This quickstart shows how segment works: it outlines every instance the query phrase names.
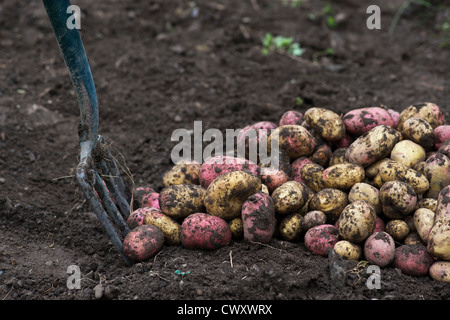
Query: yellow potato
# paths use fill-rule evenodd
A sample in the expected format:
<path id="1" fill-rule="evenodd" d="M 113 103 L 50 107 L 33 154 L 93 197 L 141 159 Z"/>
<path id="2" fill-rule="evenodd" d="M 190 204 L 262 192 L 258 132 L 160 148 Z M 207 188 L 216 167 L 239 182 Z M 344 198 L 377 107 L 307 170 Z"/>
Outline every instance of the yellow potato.
<path id="1" fill-rule="evenodd" d="M 412 187 L 417 194 L 422 194 L 426 192 L 429 188 L 429 182 L 426 176 L 421 173 L 410 168 L 405 165 L 391 160 L 387 160 L 380 165 L 379 170 L 380 179 L 384 182 L 396 181 L 395 180 L 407 183 Z"/>
<path id="2" fill-rule="evenodd" d="M 237 217 L 241 214 L 242 205 L 251 195 L 261 190 L 262 184 L 260 178 L 244 171 L 231 171 L 216 178 L 208 187 L 204 198 L 204 202 L 207 213 L 221 218 L 225 220 L 230 220 Z"/>
<path id="3" fill-rule="evenodd" d="M 308 207 L 310 211 L 315 211 L 315 210 L 323 212 L 326 216 L 329 222 L 333 222 L 337 221 L 345 207 L 349 204 L 347 194 L 339 189 L 325 188 L 314 195 L 311 199 L 309 203 Z"/>
<path id="4" fill-rule="evenodd" d="M 429 270 L 429 273 L 432 278 L 437 281 L 442 282 L 450 283 L 450 261 L 435 261 L 431 266 Z"/>
<path id="5" fill-rule="evenodd" d="M 404 240 L 403 243 L 407 245 L 425 245 L 426 247 L 426 244 L 421 238 L 417 232 L 410 232 Z"/>
<path id="6" fill-rule="evenodd" d="M 425 160 L 426 154 L 425 149 L 420 145 L 410 140 L 402 140 L 396 144 L 392 150 L 390 155 L 390 159 L 399 163 L 401 163 L 411 168 L 413 168 L 416 164 Z"/>
<path id="7" fill-rule="evenodd" d="M 401 132 L 405 139 L 408 139 L 422 146 L 424 149 L 429 150 L 434 146 L 435 137 L 433 128 L 424 118 L 413 117 L 406 120 L 403 124 L 402 130 Z"/>
<path id="8" fill-rule="evenodd" d="M 425 175 L 429 182 L 429 188 L 425 194 L 425 197 L 437 199 L 441 189 L 445 187 L 450 184 L 450 158 L 439 152 L 437 152 L 427 158 L 423 169 L 424 177 Z"/>
<path id="9" fill-rule="evenodd" d="M 376 177 L 377 176 L 379 172 L 379 168 L 382 163 L 388 160 L 388 158 L 384 158 L 382 159 L 377 161 L 365 169 L 365 173 L 366 177 L 372 178 L 372 179 Z"/>
<path id="10" fill-rule="evenodd" d="M 147 225 L 152 225 L 157 227 L 163 231 L 164 237 L 164 243 L 168 245 L 178 245 L 181 243 L 180 239 L 181 225 L 158 209 L 153 209 L 144 217 L 144 223 Z"/>
<path id="11" fill-rule="evenodd" d="M 282 239 L 289 241 L 296 241 L 300 239 L 303 232 L 302 223 L 303 217 L 297 213 L 293 213 L 283 217 L 280 223 L 279 228 L 279 234 Z"/>
<path id="12" fill-rule="evenodd" d="M 365 170 L 360 166 L 350 163 L 344 163 L 340 164 L 337 164 L 333 166 L 329 167 L 323 171 L 322 175 L 322 179 L 326 188 L 334 188 L 344 190 L 350 189 L 355 183 L 359 183 L 364 181 L 365 175 Z"/>
<path id="13" fill-rule="evenodd" d="M 361 246 L 358 244 L 352 243 L 346 240 L 341 240 L 335 243 L 334 248 L 333 248 L 338 255 L 345 259 L 358 261 L 360 259 L 362 252 Z"/>
<path id="14" fill-rule="evenodd" d="M 333 152 L 329 161 L 329 166 L 332 166 L 338 164 L 345 163 L 349 162 L 345 159 L 345 156 L 346 148 L 338 148 Z"/>
<path id="15" fill-rule="evenodd" d="M 351 189 L 348 194 L 348 198 L 349 202 L 352 202 L 360 200 L 364 200 L 372 204 L 376 211 L 377 215 L 381 214 L 382 210 L 379 194 L 379 190 L 373 186 L 369 184 L 365 183 L 355 183 Z"/>
<path id="16" fill-rule="evenodd" d="M 242 239 L 243 239 L 244 233 L 243 225 L 243 221 L 241 217 L 237 217 L 228 222 L 231 231 L 232 237 L 232 238 L 237 240 Z"/>
<path id="17" fill-rule="evenodd" d="M 367 239 L 374 231 L 376 223 L 376 212 L 372 205 L 365 201 L 355 201 L 346 206 L 339 217 L 338 224 L 339 235 L 340 235 L 342 239 L 354 243 L 360 243 Z"/>
<path id="18" fill-rule="evenodd" d="M 450 185 L 441 190 L 438 199 L 434 223 L 430 232 L 428 236 L 428 241 L 427 246 L 430 253 L 437 258 L 443 260 L 450 261 Z"/>
<path id="19" fill-rule="evenodd" d="M 198 185 L 188 184 L 182 184 L 180 185 L 172 185 L 162 189 L 159 195 L 159 204 L 162 212 L 170 217 L 175 219 L 187 217 L 190 214 L 204 211 L 204 206 L 203 202 L 207 190 Z"/>
<path id="20" fill-rule="evenodd" d="M 414 213 L 413 219 L 414 225 L 421 239 L 426 243 L 428 242 L 428 236 L 431 229 L 433 225 L 435 216 L 435 212 L 429 209 L 423 208 L 418 208 Z"/>
<path id="21" fill-rule="evenodd" d="M 297 213 L 305 204 L 309 198 L 309 194 L 304 185 L 297 181 L 288 181 L 277 188 L 273 191 L 272 196 L 273 203 L 277 214 L 284 215 L 293 213 Z"/>
<path id="22" fill-rule="evenodd" d="M 304 119 L 312 129 L 319 134 L 322 139 L 329 141 L 335 141 L 339 140 L 343 138 L 345 134 L 345 125 L 341 117 L 336 113 L 327 109 L 314 107 L 307 110 L 304 114 Z"/>
<path id="23" fill-rule="evenodd" d="M 174 166 L 168 171 L 164 174 L 163 179 L 163 186 L 166 187 L 171 185 L 188 184 L 199 184 L 199 172 L 201 165 L 194 163 L 179 163 Z"/>
<path id="24" fill-rule="evenodd" d="M 396 219 L 387 222 L 385 228 L 385 232 L 386 232 L 391 235 L 393 239 L 399 242 L 403 241 L 408 235 L 410 232 L 410 230 L 407 224 L 404 220 Z"/>
<path id="25" fill-rule="evenodd" d="M 380 190 L 380 201 L 382 206 L 382 210 L 385 216 L 390 219 L 402 219 L 412 212 L 413 212 L 417 202 L 417 196 L 412 187 L 408 184 L 404 182 L 398 181 L 391 181 L 384 183 Z"/>
<path id="26" fill-rule="evenodd" d="M 301 168 L 301 176 L 306 185 L 310 188 L 315 192 L 317 192 L 323 189 L 324 187 L 323 177 L 322 176 L 324 169 L 323 167 L 317 164 L 313 163 L 308 163 Z"/>
<path id="27" fill-rule="evenodd" d="M 444 116 L 442 112 L 438 106 L 433 103 L 428 102 L 419 104 L 412 105 L 402 111 L 400 114 L 397 126 L 398 130 L 402 131 L 404 122 L 408 119 L 413 117 L 417 117 L 425 119 L 432 127 L 433 129 L 440 125 L 444 124 Z"/>
<path id="28" fill-rule="evenodd" d="M 268 138 L 268 143 L 267 148 L 270 152 L 273 143 L 278 144 L 279 148 L 285 150 L 288 154 L 291 160 L 297 159 L 302 156 L 307 156 L 311 155 L 314 151 L 315 147 L 315 141 L 313 136 L 307 129 L 302 126 L 298 125 L 285 125 L 278 127 L 272 131 Z M 274 141 L 272 144 L 272 139 Z M 278 141 L 275 139 L 278 138 Z"/>
<path id="29" fill-rule="evenodd" d="M 429 198 L 423 198 L 419 200 L 418 199 L 415 209 L 416 210 L 420 208 L 426 208 L 434 212 L 436 212 L 437 203 L 437 199 Z"/>

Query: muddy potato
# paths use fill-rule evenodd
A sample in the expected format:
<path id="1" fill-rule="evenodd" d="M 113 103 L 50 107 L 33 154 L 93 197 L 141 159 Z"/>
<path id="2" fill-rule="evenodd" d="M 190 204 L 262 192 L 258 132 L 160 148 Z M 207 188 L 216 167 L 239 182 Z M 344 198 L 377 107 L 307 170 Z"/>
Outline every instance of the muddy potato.
<path id="1" fill-rule="evenodd" d="M 410 214 L 403 219 L 406 223 L 407 224 L 411 234 L 411 232 L 415 232 L 417 231 L 414 225 L 414 219 L 413 214 Z M 412 211 L 415 212 L 415 209 Z"/>
<path id="2" fill-rule="evenodd" d="M 327 168 L 323 171 L 322 176 L 323 183 L 326 188 L 333 188 L 337 189 L 346 190 L 350 189 L 354 184 L 364 181 L 365 175 L 365 170 L 361 166 L 350 163 L 343 163 L 341 164 L 337 164 Z"/>
<path id="3" fill-rule="evenodd" d="M 403 124 L 402 130 L 401 132 L 406 140 L 408 139 L 422 146 L 425 150 L 429 150 L 434 147 L 435 138 L 434 131 L 432 127 L 425 119 L 413 117 L 406 120 Z"/>
<path id="4" fill-rule="evenodd" d="M 159 251 L 162 247 L 164 243 L 164 235 L 161 229 L 152 225 L 147 225 L 143 224 L 131 230 L 123 240 L 123 247 L 124 255 L 130 259 L 134 261 L 142 261 L 146 260 L 151 257 Z"/>
<path id="5" fill-rule="evenodd" d="M 276 226 L 275 207 L 272 198 L 268 195 L 261 192 L 257 192 L 249 197 L 242 205 L 242 211 L 241 215 L 243 223 L 244 240 L 251 242 L 266 243 L 273 237 Z"/>
<path id="6" fill-rule="evenodd" d="M 438 198 L 434 222 L 431 230 L 428 236 L 428 241 L 427 246 L 430 253 L 437 258 L 446 261 L 450 261 L 450 185 L 441 190 Z"/>
<path id="7" fill-rule="evenodd" d="M 308 207 L 311 212 L 317 210 L 323 212 L 326 216 L 328 222 L 333 223 L 338 220 L 338 219 L 345 207 L 349 204 L 347 194 L 339 189 L 325 188 L 313 195 L 309 203 Z"/>
<path id="8" fill-rule="evenodd" d="M 387 158 L 386 158 L 379 160 L 374 163 L 366 168 L 365 169 L 365 176 L 369 178 L 374 179 L 379 173 L 379 168 L 383 162 L 384 162 L 390 159 Z"/>
<path id="9" fill-rule="evenodd" d="M 437 281 L 442 282 L 450 283 L 450 262 L 448 261 L 436 261 L 431 265 L 429 269 L 429 273 L 432 278 Z"/>
<path id="10" fill-rule="evenodd" d="M 332 151 L 330 147 L 326 144 L 321 144 L 323 145 L 318 146 L 314 152 L 309 158 L 312 161 L 324 167 L 328 166 L 329 162 L 330 159 L 332 155 Z"/>
<path id="11" fill-rule="evenodd" d="M 385 231 L 392 236 L 393 239 L 399 242 L 401 242 L 407 237 L 410 232 L 410 230 L 407 224 L 404 220 L 396 219 L 394 219 L 387 222 L 385 227 Z"/>
<path id="12" fill-rule="evenodd" d="M 406 120 L 413 117 L 417 117 L 425 119 L 433 128 L 437 127 L 444 124 L 445 118 L 443 113 L 437 105 L 433 103 L 428 102 L 412 105 L 402 111 L 400 114 L 397 127 L 400 132 L 403 128 L 403 125 Z"/>
<path id="13" fill-rule="evenodd" d="M 238 131 L 237 140 L 236 138 L 237 146 L 237 153 L 239 157 L 245 158 L 249 159 L 254 162 L 258 162 L 258 149 L 261 145 L 260 143 L 267 143 L 267 138 L 271 131 L 277 127 L 276 123 L 268 121 L 261 121 L 247 126 Z"/>
<path id="14" fill-rule="evenodd" d="M 384 221 L 381 217 L 377 216 L 375 224 L 375 228 L 373 232 L 385 231 L 385 223 Z"/>
<path id="15" fill-rule="evenodd" d="M 339 238 L 339 234 L 338 230 L 334 225 L 328 224 L 324 224 L 322 225 L 316 226 L 308 230 L 305 234 L 304 238 L 304 242 L 306 247 L 311 253 L 315 255 L 328 256 L 329 251 L 333 249 L 334 245 L 338 242 Z"/>
<path id="16" fill-rule="evenodd" d="M 387 110 L 391 117 L 393 121 L 393 125 L 392 126 L 393 128 L 397 128 L 399 119 L 400 117 L 400 113 L 397 111 L 393 109 L 389 109 Z"/>
<path id="17" fill-rule="evenodd" d="M 390 159 L 399 163 L 401 163 L 411 168 L 413 168 L 416 164 L 420 162 L 425 161 L 426 153 L 424 148 L 420 145 L 410 140 L 402 140 L 396 144 L 392 150 L 390 155 Z"/>
<path id="18" fill-rule="evenodd" d="M 319 134 L 322 139 L 329 141 L 335 141 L 339 140 L 343 138 L 345 134 L 345 125 L 343 121 L 340 116 L 336 113 L 327 109 L 314 107 L 307 110 L 304 114 L 304 118 L 308 125 L 313 129 Z"/>
<path id="19" fill-rule="evenodd" d="M 295 110 L 288 110 L 282 115 L 279 121 L 279 126 L 288 125 L 300 125 L 303 123 L 304 119 L 303 113 L 300 112 Z"/>
<path id="20" fill-rule="evenodd" d="M 379 125 L 383 124 L 395 128 L 395 123 L 390 113 L 386 109 L 379 107 L 368 107 L 366 108 L 354 109 L 346 113 L 343 117 L 343 119 L 347 132 L 354 136 L 359 136 L 373 128 Z"/>
<path id="21" fill-rule="evenodd" d="M 140 207 L 149 207 L 153 208 L 160 209 L 159 202 L 159 193 L 155 192 L 150 192 L 152 193 L 148 193 L 142 196 L 141 201 Z"/>
<path id="22" fill-rule="evenodd" d="M 317 210 L 307 212 L 303 217 L 302 224 L 302 229 L 306 231 L 314 227 L 322 224 L 326 224 L 327 220 L 327 217 L 325 213 L 321 211 Z"/>
<path id="23" fill-rule="evenodd" d="M 301 169 L 307 164 L 311 164 L 315 163 L 308 158 L 308 157 L 300 157 L 292 162 L 291 167 L 291 171 L 289 177 L 290 180 L 298 181 L 304 183 L 304 180 L 302 178 L 301 173 Z"/>
<path id="24" fill-rule="evenodd" d="M 395 242 L 393 238 L 386 232 L 380 231 L 382 232 L 374 232 L 368 237 L 364 243 L 364 255 L 369 264 L 378 265 L 381 269 L 389 265 L 393 262 L 395 255 Z"/>
<path id="25" fill-rule="evenodd" d="M 301 176 L 304 183 L 314 191 L 317 192 L 323 189 L 324 187 L 323 177 L 322 176 L 324 169 L 323 167 L 315 163 L 309 163 L 304 165 L 301 169 Z"/>
<path id="26" fill-rule="evenodd" d="M 206 212 L 212 215 L 228 220 L 235 218 L 241 215 L 242 206 L 249 196 L 259 191 L 262 185 L 261 180 L 259 177 L 244 171 L 231 171 L 216 178 L 209 186 L 204 197 L 204 204 L 206 208 Z"/>
<path id="27" fill-rule="evenodd" d="M 425 162 L 423 169 L 423 173 L 429 181 L 429 188 L 425 194 L 425 197 L 437 199 L 440 192 L 443 188 L 450 184 L 450 158 L 439 152 L 437 152 L 427 158 Z"/>
<path id="28" fill-rule="evenodd" d="M 404 274 L 408 275 L 419 276 L 423 276 L 427 275 L 431 266 L 435 261 L 432 255 L 428 252 L 426 247 L 422 245 L 401 245 L 395 249 L 395 254 L 393 263 L 395 267 L 401 270 Z"/>
<path id="29" fill-rule="evenodd" d="M 284 215 L 292 213 L 297 213 L 303 206 L 309 198 L 309 194 L 307 190 L 303 184 L 297 181 L 289 181 L 276 188 L 272 194 L 272 198 L 274 207 L 277 214 Z"/>
<path id="30" fill-rule="evenodd" d="M 279 235 L 283 240 L 290 241 L 296 241 L 300 239 L 304 231 L 302 225 L 303 217 L 298 213 L 294 213 L 283 217 L 280 222 L 279 227 Z"/>
<path id="31" fill-rule="evenodd" d="M 193 213 L 184 219 L 181 228 L 180 238 L 182 246 L 188 249 L 217 249 L 226 246 L 231 241 L 232 235 L 229 225 L 225 220 L 219 217 L 204 213 Z"/>
<path id="32" fill-rule="evenodd" d="M 369 202 L 374 208 L 377 214 L 377 215 L 381 214 L 382 210 L 379 194 L 379 190 L 373 186 L 367 183 L 361 182 L 362 183 L 357 183 L 353 185 L 348 194 L 348 199 L 350 203 L 355 201 L 362 200 Z"/>
<path id="33" fill-rule="evenodd" d="M 437 199 L 431 198 L 423 198 L 419 200 L 418 199 L 415 209 L 416 210 L 420 208 L 425 208 L 430 210 L 434 212 L 436 212 L 437 203 Z"/>
<path id="34" fill-rule="evenodd" d="M 406 245 L 426 245 L 426 244 L 421 238 L 417 232 L 410 232 L 404 240 L 403 243 Z"/>
<path id="35" fill-rule="evenodd" d="M 414 190 L 415 194 L 423 194 L 430 188 L 430 184 L 426 176 L 420 172 L 406 166 L 406 165 L 396 162 L 392 160 L 386 160 L 380 165 L 379 170 L 379 174 L 381 179 L 383 183 L 394 181 L 400 181 L 409 184 Z"/>
<path id="36" fill-rule="evenodd" d="M 262 175 L 261 176 L 261 180 L 262 184 L 266 186 L 270 194 L 277 188 L 283 184 L 289 181 L 289 176 L 284 170 L 276 169 L 265 169 Z"/>
<path id="37" fill-rule="evenodd" d="M 238 240 L 243 239 L 244 233 L 243 225 L 243 221 L 241 217 L 236 217 L 228 222 L 232 236 L 232 239 Z"/>
<path id="38" fill-rule="evenodd" d="M 447 156 L 448 157 L 450 157 L 450 139 L 449 139 L 442 143 L 442 144 L 438 150 L 438 152 L 443 154 Z"/>
<path id="39" fill-rule="evenodd" d="M 443 125 L 436 127 L 434 130 L 435 142 L 434 146 L 436 150 L 438 150 L 446 140 L 450 139 L 450 125 Z"/>
<path id="40" fill-rule="evenodd" d="M 355 244 L 350 242 L 346 240 L 339 240 L 334 246 L 334 248 L 333 248 L 338 255 L 345 259 L 358 261 L 360 259 L 362 252 L 361 246 L 359 244 Z"/>
<path id="41" fill-rule="evenodd" d="M 376 220 L 376 212 L 372 205 L 365 201 L 355 201 L 346 206 L 339 217 L 338 224 L 339 235 L 340 235 L 342 239 L 347 240 L 353 243 L 361 243 L 371 234 L 375 228 Z"/>
<path id="42" fill-rule="evenodd" d="M 428 242 L 428 236 L 431 229 L 433 225 L 435 216 L 435 212 L 429 209 L 423 208 L 418 208 L 414 213 L 413 220 L 415 228 L 416 229 L 418 234 L 422 240 L 426 243 Z"/>
<path id="43" fill-rule="evenodd" d="M 144 223 L 147 225 L 153 225 L 161 229 L 164 235 L 164 239 L 165 244 L 170 245 L 180 245 L 180 232 L 181 228 L 180 224 L 173 219 L 166 215 L 162 211 L 155 209 L 148 212 L 149 213 L 145 216 Z"/>
<path id="44" fill-rule="evenodd" d="M 199 184 L 199 173 L 201 165 L 197 163 L 180 163 L 175 165 L 168 171 L 164 174 L 163 179 L 163 186 L 166 187 L 171 185 L 186 184 Z"/>
<path id="45" fill-rule="evenodd" d="M 132 205 L 133 204 L 134 209 L 141 208 L 142 206 L 142 200 L 144 196 L 148 196 L 148 194 L 155 193 L 157 192 L 150 186 L 141 186 L 134 189 L 132 195 L 133 201 Z"/>
<path id="46" fill-rule="evenodd" d="M 273 145 L 271 144 L 277 145 L 288 153 L 291 160 L 293 160 L 303 156 L 310 156 L 314 152 L 315 146 L 315 140 L 311 133 L 307 129 L 302 126 L 298 125 L 286 125 L 277 127 L 269 136 L 267 148 L 269 154 Z"/>
<path id="47" fill-rule="evenodd" d="M 346 148 L 350 146 L 352 142 L 356 139 L 354 137 L 346 133 L 344 136 L 344 137 L 337 141 L 334 141 L 333 143 L 336 149 L 337 148 Z"/>
<path id="48" fill-rule="evenodd" d="M 335 150 L 334 150 L 329 161 L 329 166 L 333 166 L 334 165 L 343 163 L 347 163 L 347 161 L 345 158 L 345 156 L 346 148 L 339 148 Z"/>
<path id="49" fill-rule="evenodd" d="M 399 181 L 391 181 L 383 184 L 380 190 L 380 201 L 382 206 L 382 210 L 385 216 L 390 219 L 401 219 L 405 217 L 413 211 L 415 207 L 417 200 L 417 196 L 413 188 L 409 184 Z"/>
<path id="50" fill-rule="evenodd" d="M 400 140 L 400 135 L 398 131 L 387 125 L 380 125 L 363 134 L 359 137 L 347 148 L 345 157 L 348 162 L 359 165 L 365 168 L 379 160 L 387 157 L 396 143 Z"/>
<path id="51" fill-rule="evenodd" d="M 142 207 L 144 208 L 139 208 L 133 211 L 128 217 L 126 221 L 131 230 L 138 226 L 145 224 L 145 216 L 154 208 L 146 207 Z"/>
<path id="52" fill-rule="evenodd" d="M 161 212 L 174 219 L 183 218 L 195 212 L 199 212 L 204 211 L 204 204 L 203 202 L 206 195 L 206 189 L 198 185 L 188 184 L 184 184 L 180 185 L 172 185 L 162 189 L 159 195 L 159 203 Z"/>

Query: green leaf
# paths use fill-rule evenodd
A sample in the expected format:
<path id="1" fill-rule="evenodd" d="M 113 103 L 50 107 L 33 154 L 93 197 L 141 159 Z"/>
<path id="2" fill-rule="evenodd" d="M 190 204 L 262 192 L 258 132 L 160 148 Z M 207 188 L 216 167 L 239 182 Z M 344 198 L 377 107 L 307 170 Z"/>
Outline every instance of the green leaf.
<path id="1" fill-rule="evenodd" d="M 273 37 L 271 33 L 266 33 L 264 38 L 262 40 L 263 45 L 265 48 L 269 48 L 272 44 L 273 40 Z"/>
<path id="2" fill-rule="evenodd" d="M 287 49 L 292 44 L 293 40 L 293 38 L 292 37 L 276 36 L 273 40 L 273 42 L 276 48 L 283 49 Z"/>
<path id="3" fill-rule="evenodd" d="M 303 54 L 303 50 L 300 46 L 299 43 L 294 43 L 289 47 L 288 52 L 294 56 L 301 56 Z"/>

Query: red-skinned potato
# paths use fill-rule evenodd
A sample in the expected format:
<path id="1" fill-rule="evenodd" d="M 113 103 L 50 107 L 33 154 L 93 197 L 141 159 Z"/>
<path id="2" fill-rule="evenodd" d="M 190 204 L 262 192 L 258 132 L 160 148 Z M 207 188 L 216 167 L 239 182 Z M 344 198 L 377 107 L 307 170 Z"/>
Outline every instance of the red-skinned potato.
<path id="1" fill-rule="evenodd" d="M 373 232 L 373 233 L 383 231 L 385 231 L 385 223 L 383 219 L 378 216 L 377 215 L 375 224 L 375 228 Z"/>
<path id="2" fill-rule="evenodd" d="M 378 232 L 374 232 L 368 237 L 364 243 L 364 255 L 367 260 L 369 264 L 373 264 L 378 266 L 381 268 L 387 267 L 394 260 L 395 254 L 395 243 L 393 238 L 386 232 L 382 231 Z"/>
<path id="3" fill-rule="evenodd" d="M 303 123 L 304 119 L 303 113 L 300 112 L 295 110 L 289 110 L 284 113 L 281 117 L 279 122 L 279 126 L 288 125 L 300 125 Z"/>
<path id="4" fill-rule="evenodd" d="M 260 146 L 260 143 L 266 143 L 268 137 L 271 131 L 277 127 L 276 123 L 268 121 L 262 121 L 246 126 L 240 130 L 237 136 L 237 150 L 240 157 L 250 158 L 252 161 L 257 162 L 257 159 L 251 159 L 250 155 L 257 155 L 257 151 Z"/>
<path id="5" fill-rule="evenodd" d="M 446 140 L 450 139 L 450 125 L 443 125 L 436 127 L 434 130 L 435 142 L 434 146 L 436 150 L 438 150 Z"/>
<path id="6" fill-rule="evenodd" d="M 134 261 L 144 261 L 151 257 L 159 251 L 162 247 L 164 243 L 164 235 L 161 229 L 155 226 L 151 225 L 141 225 L 131 230 L 124 239 L 123 243 L 123 247 L 124 255 L 130 259 Z"/>
<path id="7" fill-rule="evenodd" d="M 153 208 L 160 209 L 159 202 L 159 193 L 155 192 L 150 192 L 152 193 L 145 194 L 142 198 L 141 203 L 141 207 L 149 207 Z"/>
<path id="8" fill-rule="evenodd" d="M 401 245 L 395 249 L 395 254 L 393 263 L 396 268 L 400 269 L 403 273 L 407 275 L 418 276 L 422 276 L 427 275 L 431 266 L 435 261 L 432 255 L 428 252 L 426 247 L 422 245 Z"/>
<path id="9" fill-rule="evenodd" d="M 314 227 L 319 225 L 326 224 L 327 220 L 327 217 L 325 213 L 321 211 L 317 210 L 312 210 L 314 211 L 310 211 L 305 214 L 302 220 L 302 229 L 306 231 Z"/>
<path id="10" fill-rule="evenodd" d="M 191 249 L 203 249 L 208 250 L 217 249 L 226 246 L 231 240 L 232 236 L 230 228 L 227 222 L 221 218 L 205 213 L 194 213 L 185 218 L 181 226 L 180 240 L 184 248 Z"/>
<path id="11" fill-rule="evenodd" d="M 271 197 L 263 192 L 257 192 L 249 197 L 242 206 L 243 236 L 245 240 L 250 242 L 267 243 L 272 237 L 276 227 L 275 208 Z"/>
<path id="12" fill-rule="evenodd" d="M 448 187 L 443 188 L 439 195 L 436 210 L 434 222 L 430 232 L 428 236 L 428 241 L 427 245 L 429 252 L 439 259 L 447 261 L 450 261 L 450 186 L 446 186 Z"/>
<path id="13" fill-rule="evenodd" d="M 261 182 L 267 187 L 270 194 L 277 188 L 283 184 L 289 181 L 289 175 L 283 170 L 279 169 L 275 169 L 265 168 L 262 175 L 261 176 Z"/>
<path id="14" fill-rule="evenodd" d="M 373 128 L 379 125 L 383 124 L 395 128 L 395 123 L 390 114 L 386 109 L 379 107 L 368 107 L 366 108 L 354 109 L 346 113 L 343 117 L 343 119 L 347 132 L 354 136 L 359 136 Z"/>
<path id="15" fill-rule="evenodd" d="M 145 224 L 145 216 L 154 208 L 146 207 L 142 207 L 144 208 L 139 208 L 135 210 L 128 216 L 127 221 L 128 226 L 132 229 L 133 229 L 138 226 Z"/>
<path id="16" fill-rule="evenodd" d="M 307 231 L 304 237 L 304 242 L 306 247 L 309 251 L 315 255 L 327 256 L 329 252 L 334 246 L 339 239 L 339 234 L 337 229 L 334 225 L 328 224 L 324 224 L 312 228 Z"/>
<path id="17" fill-rule="evenodd" d="M 292 162 L 291 167 L 291 171 L 289 177 L 290 180 L 298 181 L 303 183 L 306 182 L 302 179 L 301 174 L 301 168 L 307 164 L 312 164 L 313 162 L 307 157 L 300 157 Z"/>

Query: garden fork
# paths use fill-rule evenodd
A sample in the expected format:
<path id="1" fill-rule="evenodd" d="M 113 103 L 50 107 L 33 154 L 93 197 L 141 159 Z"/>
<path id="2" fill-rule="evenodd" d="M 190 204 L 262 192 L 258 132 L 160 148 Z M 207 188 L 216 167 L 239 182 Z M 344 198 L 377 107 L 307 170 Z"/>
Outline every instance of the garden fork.
<path id="1" fill-rule="evenodd" d="M 80 159 L 76 172 L 77 180 L 89 204 L 115 247 L 127 265 L 132 265 L 131 261 L 124 255 L 122 239 L 128 234 L 129 230 L 126 220 L 130 213 L 131 201 L 126 185 L 121 175 L 118 163 L 109 150 L 102 137 L 98 134 L 99 122 L 99 117 L 97 96 L 91 71 L 78 28 L 69 28 L 67 22 L 70 16 L 67 11 L 70 4 L 70 0 L 42 0 L 44 4 L 61 52 L 71 77 L 72 83 L 76 93 L 80 110 L 80 120 L 78 129 L 80 146 Z"/>

